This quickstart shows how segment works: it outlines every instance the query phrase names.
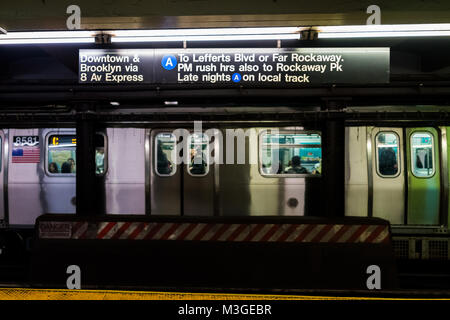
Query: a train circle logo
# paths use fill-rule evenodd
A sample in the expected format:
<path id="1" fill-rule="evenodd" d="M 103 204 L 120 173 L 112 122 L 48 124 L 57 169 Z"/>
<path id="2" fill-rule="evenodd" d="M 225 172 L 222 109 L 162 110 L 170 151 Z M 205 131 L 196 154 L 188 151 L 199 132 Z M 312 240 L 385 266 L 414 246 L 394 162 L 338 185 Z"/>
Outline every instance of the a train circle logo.
<path id="1" fill-rule="evenodd" d="M 242 78 L 241 74 L 237 73 L 234 73 L 232 76 L 232 81 L 236 83 L 241 81 Z"/>
<path id="2" fill-rule="evenodd" d="M 177 64 L 177 60 L 175 56 L 173 55 L 164 55 L 161 61 L 161 64 L 163 68 L 167 70 L 171 70 L 175 68 Z"/>

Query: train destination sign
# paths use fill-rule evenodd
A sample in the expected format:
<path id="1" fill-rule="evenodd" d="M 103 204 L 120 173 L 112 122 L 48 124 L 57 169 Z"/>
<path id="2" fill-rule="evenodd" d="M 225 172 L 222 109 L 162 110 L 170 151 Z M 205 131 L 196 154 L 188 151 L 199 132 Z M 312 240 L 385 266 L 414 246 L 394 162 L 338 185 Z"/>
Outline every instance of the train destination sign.
<path id="1" fill-rule="evenodd" d="M 389 48 L 306 48 L 284 49 L 254 49 L 128 49 L 110 50 L 80 49 L 79 54 L 79 83 L 94 84 L 195 84 L 205 85 L 284 86 L 292 86 L 331 84 L 341 84 L 388 83 L 390 66 L 389 53 Z"/>

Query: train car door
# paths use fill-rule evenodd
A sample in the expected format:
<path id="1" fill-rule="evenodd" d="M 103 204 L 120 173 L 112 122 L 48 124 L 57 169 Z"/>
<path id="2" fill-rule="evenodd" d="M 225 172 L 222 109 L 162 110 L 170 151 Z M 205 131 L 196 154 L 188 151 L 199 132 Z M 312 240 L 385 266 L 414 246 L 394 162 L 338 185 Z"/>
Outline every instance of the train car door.
<path id="1" fill-rule="evenodd" d="M 407 163 L 408 170 L 407 225 L 439 225 L 440 196 L 440 187 L 439 142 L 438 133 L 435 128 L 427 127 L 425 128 L 407 128 L 406 131 L 407 142 L 406 140 L 408 159 Z"/>
<path id="2" fill-rule="evenodd" d="M 187 143 L 177 139 L 175 135 L 169 130 L 152 130 L 150 136 L 151 143 L 150 160 L 150 214 L 155 215 L 181 215 L 204 216 L 213 214 L 213 200 L 214 190 L 213 186 L 214 180 L 214 171 L 207 162 L 205 156 L 209 150 L 208 138 L 203 134 L 189 134 Z M 181 163 L 177 158 L 187 156 L 188 163 Z M 183 150 L 178 150 L 183 146 Z"/>
<path id="3" fill-rule="evenodd" d="M 214 169 L 215 165 L 208 163 L 209 145 L 210 137 L 202 133 L 190 133 L 188 140 L 187 148 L 189 155 L 189 161 L 183 165 L 183 206 L 183 214 L 191 216 L 209 216 L 214 214 Z"/>
<path id="4" fill-rule="evenodd" d="M 5 187 L 4 185 L 5 169 L 7 162 L 8 157 L 7 156 L 7 139 L 5 139 L 5 132 L 2 130 L 0 130 L 0 224 L 1 226 L 2 222 L 7 222 L 6 219 L 4 196 Z"/>
<path id="5" fill-rule="evenodd" d="M 369 176 L 371 175 L 372 179 L 369 177 L 369 186 L 372 180 L 372 193 L 369 189 L 369 198 L 372 194 L 372 201 L 369 200 L 369 206 L 372 202 L 372 216 L 383 218 L 390 221 L 393 224 L 404 224 L 405 202 L 405 169 L 403 163 L 403 132 L 402 128 L 372 128 L 370 140 L 372 146 L 367 150 L 372 153 L 368 158 L 371 159 L 371 169 L 369 168 Z"/>
<path id="6" fill-rule="evenodd" d="M 180 194 L 181 190 L 181 181 L 180 166 L 175 164 L 176 150 L 177 144 L 176 137 L 170 131 L 154 130 L 150 132 L 150 160 L 148 165 L 150 168 L 150 213 L 153 215 L 182 215 Z"/>
<path id="7" fill-rule="evenodd" d="M 76 132 L 72 129 L 44 129 L 42 134 L 45 151 L 43 164 L 42 184 L 43 205 L 46 213 L 76 213 L 75 201 L 76 189 L 76 168 L 78 160 L 76 157 Z"/>

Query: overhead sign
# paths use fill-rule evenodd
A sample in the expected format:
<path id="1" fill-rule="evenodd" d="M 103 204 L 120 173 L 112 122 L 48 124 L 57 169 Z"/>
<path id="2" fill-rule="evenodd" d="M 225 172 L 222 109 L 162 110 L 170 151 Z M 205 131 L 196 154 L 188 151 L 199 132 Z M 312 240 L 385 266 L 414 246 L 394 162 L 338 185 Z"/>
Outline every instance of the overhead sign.
<path id="1" fill-rule="evenodd" d="M 89 84 L 97 83 L 102 84 L 189 84 L 212 85 L 275 86 L 289 86 L 331 84 L 361 84 L 388 83 L 390 63 L 389 58 L 389 48 L 306 48 L 284 49 L 267 49 L 254 48 L 250 49 L 141 49 L 99 50 L 83 49 L 79 51 L 79 82 Z"/>

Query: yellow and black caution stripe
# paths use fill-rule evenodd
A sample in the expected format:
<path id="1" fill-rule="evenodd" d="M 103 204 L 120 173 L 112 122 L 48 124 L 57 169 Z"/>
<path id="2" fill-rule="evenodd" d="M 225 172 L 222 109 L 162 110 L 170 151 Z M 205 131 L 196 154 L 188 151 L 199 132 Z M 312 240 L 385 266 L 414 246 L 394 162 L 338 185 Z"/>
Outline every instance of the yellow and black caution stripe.
<path id="1" fill-rule="evenodd" d="M 391 298 L 375 297 L 353 297 L 331 296 L 301 295 L 285 295 L 263 294 L 244 294 L 222 293 L 200 293 L 178 292 L 140 291 L 91 290 L 46 289 L 15 288 L 0 288 L 0 300 L 348 300 L 443 300 L 450 301 L 450 298 L 409 298 L 395 297 Z"/>

